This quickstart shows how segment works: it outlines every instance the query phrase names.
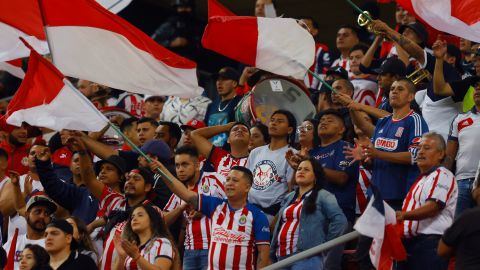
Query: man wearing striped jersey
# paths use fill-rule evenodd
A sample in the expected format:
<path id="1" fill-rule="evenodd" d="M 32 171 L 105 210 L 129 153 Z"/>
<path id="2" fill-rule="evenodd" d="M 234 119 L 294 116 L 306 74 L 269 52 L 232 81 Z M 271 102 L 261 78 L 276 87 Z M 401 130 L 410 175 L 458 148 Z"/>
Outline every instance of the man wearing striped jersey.
<path id="1" fill-rule="evenodd" d="M 213 173 L 202 173 L 200 170 L 200 165 L 198 153 L 195 148 L 184 146 L 177 149 L 175 156 L 175 165 L 177 177 L 189 190 L 201 195 L 216 197 L 221 199 L 225 198 L 224 187 L 220 180 Z M 207 269 L 208 265 L 208 251 L 211 233 L 211 222 L 210 218 L 190 208 L 183 212 L 186 220 L 185 241 L 184 240 L 185 251 L 183 261 L 183 270 L 200 270 Z M 169 212 L 181 206 L 184 202 L 177 195 L 173 194 L 165 207 L 164 211 Z"/>
<path id="2" fill-rule="evenodd" d="M 251 204 L 247 203 L 248 193 L 253 182 L 253 175 L 247 168 L 239 166 L 232 167 L 225 184 L 225 191 L 227 199 L 221 199 L 205 195 L 200 195 L 186 188 L 181 182 L 168 172 L 161 162 L 154 161 L 151 164 L 151 170 L 159 168 L 167 174 L 169 178 L 162 178 L 169 188 L 184 201 L 188 203 L 195 209 L 210 217 L 212 222 L 211 235 L 211 241 L 209 249 L 208 262 L 208 269 L 261 269 L 269 264 L 270 231 L 268 221 L 265 215 L 258 208 Z"/>
<path id="3" fill-rule="evenodd" d="M 376 79 L 373 75 L 369 74 L 365 74 L 361 72 L 359 67 L 362 60 L 364 56 L 368 49 L 367 45 L 361 43 L 354 46 L 350 49 L 349 58 L 350 67 L 352 75 L 350 79 L 352 84 L 354 85 L 354 89 L 353 100 L 359 103 L 371 106 L 375 106 L 375 98 L 378 86 Z"/>
<path id="4" fill-rule="evenodd" d="M 441 166 L 445 156 L 446 146 L 442 135 L 432 132 L 422 136 L 418 149 L 417 164 L 421 173 L 409 191 L 404 201 L 402 210 L 396 212 L 397 222 L 403 222 L 404 234 L 405 238 L 404 243 L 408 257 L 406 262 L 401 264 L 399 269 L 411 269 L 413 270 L 436 269 L 440 270 L 448 268 L 448 261 L 438 256 L 436 250 L 438 243 L 446 229 L 452 225 L 457 201 L 458 191 L 454 175 L 447 169 Z"/>

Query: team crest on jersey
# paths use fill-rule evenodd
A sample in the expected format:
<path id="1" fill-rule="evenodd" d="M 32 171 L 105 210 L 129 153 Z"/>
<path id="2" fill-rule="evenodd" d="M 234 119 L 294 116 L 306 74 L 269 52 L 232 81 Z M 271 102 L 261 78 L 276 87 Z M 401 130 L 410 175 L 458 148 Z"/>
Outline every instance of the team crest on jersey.
<path id="1" fill-rule="evenodd" d="M 403 133 L 404 129 L 404 127 L 398 127 L 398 128 L 395 134 L 395 137 L 401 137 Z"/>
<path id="2" fill-rule="evenodd" d="M 278 175 L 277 170 L 275 165 L 272 161 L 268 160 L 263 160 L 258 163 L 257 164 L 254 170 L 254 179 L 253 188 L 257 190 L 264 190 L 268 188 L 277 178 L 278 180 Z"/>
<path id="3" fill-rule="evenodd" d="M 21 164 L 24 166 L 28 166 L 28 157 L 23 157 L 21 161 Z"/>
<path id="4" fill-rule="evenodd" d="M 465 128 L 472 125 L 473 124 L 473 120 L 472 118 L 468 118 L 463 120 L 458 123 L 458 131 L 460 131 Z"/>
<path id="5" fill-rule="evenodd" d="M 245 215 L 241 215 L 243 216 L 240 216 L 239 220 L 239 224 L 241 225 L 245 225 L 247 221 L 247 217 Z"/>
<path id="6" fill-rule="evenodd" d="M 398 145 L 398 141 L 397 139 L 393 139 L 385 138 L 380 137 L 375 140 L 375 148 L 380 149 L 391 151 L 396 149 Z"/>
<path id="7" fill-rule="evenodd" d="M 206 194 L 209 193 L 210 189 L 208 185 L 206 184 L 205 183 L 202 187 L 202 192 Z"/>

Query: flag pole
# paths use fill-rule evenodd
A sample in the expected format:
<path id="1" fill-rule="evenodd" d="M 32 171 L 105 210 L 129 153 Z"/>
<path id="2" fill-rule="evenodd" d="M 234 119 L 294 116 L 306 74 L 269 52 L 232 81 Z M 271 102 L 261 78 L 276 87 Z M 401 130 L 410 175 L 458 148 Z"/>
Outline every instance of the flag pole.
<path id="1" fill-rule="evenodd" d="M 330 90 L 334 93 L 337 94 L 339 93 L 329 84 L 324 80 L 321 77 L 321 76 L 316 73 L 312 71 L 304 65 L 302 63 L 298 62 L 297 62 L 306 72 L 310 74 L 317 79 Z"/>
<path id="2" fill-rule="evenodd" d="M 54 61 L 52 50 L 52 47 L 49 39 L 48 36 L 46 23 L 43 6 L 42 7 L 41 1 L 43 0 L 37 0 L 37 4 L 38 4 L 41 17 L 44 31 L 46 39 L 48 46 L 50 56 L 51 54 L 52 63 L 55 64 Z"/>
<path id="3" fill-rule="evenodd" d="M 105 118 L 105 119 L 109 126 L 113 129 L 139 154 L 146 159 L 148 163 L 152 163 L 152 159 L 146 154 L 136 145 L 113 123 L 106 118 L 88 99 L 73 86 L 69 80 L 65 78 L 64 81 L 74 93 L 78 96 L 83 100 L 87 102 L 85 103 L 93 109 L 100 117 Z M 161 175 L 163 177 L 173 183 L 173 179 L 172 179 L 163 171 L 159 168 L 157 168 L 157 170 Z"/>
<path id="4" fill-rule="evenodd" d="M 360 14 L 362 14 L 370 21 L 372 21 L 372 19 L 370 15 L 366 12 L 361 9 L 354 3 L 350 0 L 346 0 L 353 8 L 354 9 Z"/>

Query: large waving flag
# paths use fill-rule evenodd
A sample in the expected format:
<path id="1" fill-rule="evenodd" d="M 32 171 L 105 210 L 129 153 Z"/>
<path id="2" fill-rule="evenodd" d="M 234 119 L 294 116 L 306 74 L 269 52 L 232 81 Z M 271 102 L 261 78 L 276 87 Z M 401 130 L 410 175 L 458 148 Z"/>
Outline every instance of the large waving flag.
<path id="1" fill-rule="evenodd" d="M 206 48 L 250 66 L 254 66 L 273 73 L 285 76 L 291 76 L 297 79 L 303 79 L 306 72 L 306 67 L 310 67 L 313 64 L 315 55 L 315 43 L 313 37 L 293 19 L 287 18 L 266 18 L 242 16 L 214 16 L 218 14 L 225 14 L 226 12 L 224 7 L 214 1 L 209 1 L 209 21 L 204 33 L 202 40 L 202 45 Z"/>
<path id="2" fill-rule="evenodd" d="M 373 194 L 364 212 L 357 221 L 354 227 L 360 234 L 373 238 L 372 245 L 370 249 L 370 257 L 373 265 L 379 270 L 392 270 L 393 260 L 400 261 L 406 259 L 406 252 L 402 243 L 399 231 L 402 228 L 400 223 L 397 227 L 395 211 L 387 204 L 383 201 L 377 188 L 372 185 Z"/>
<path id="3" fill-rule="evenodd" d="M 198 85 L 196 73 L 196 64 L 167 50 L 159 45 L 144 33 L 121 18 L 109 12 L 92 0 L 40 0 L 46 26 L 51 51 L 56 67 L 66 75 L 88 80 L 119 89 L 143 94 L 166 95 L 173 95 L 183 97 L 193 97 L 201 94 L 201 90 Z"/>
<path id="4" fill-rule="evenodd" d="M 37 0 L 4 0 L 0 2 L 0 62 L 3 62 L 28 56 L 30 52 L 28 48 L 20 41 L 19 37 L 23 38 L 33 46 L 39 53 L 44 54 L 48 53 L 48 47 Z"/>
<path id="5" fill-rule="evenodd" d="M 236 16 L 233 12 L 229 10 L 224 6 L 217 1 L 218 0 L 208 0 L 208 16 L 209 18 L 215 16 Z"/>
<path id="6" fill-rule="evenodd" d="M 397 0 L 396 2 L 408 11 L 434 28 L 441 31 L 445 32 L 476 42 L 480 42 L 480 0 Z"/>
<path id="7" fill-rule="evenodd" d="M 133 0 L 97 0 L 98 3 L 111 12 L 116 14 L 128 6 L 132 1 Z"/>
<path id="8" fill-rule="evenodd" d="M 77 90 L 69 82 L 53 65 L 32 49 L 26 75 L 19 88 L 7 107 L 6 122 L 12 125 L 19 126 L 24 122 L 34 126 L 49 128 L 55 130 L 69 129 L 73 130 L 94 131 L 99 131 L 108 124 L 108 119 L 95 109 L 94 105 Z"/>

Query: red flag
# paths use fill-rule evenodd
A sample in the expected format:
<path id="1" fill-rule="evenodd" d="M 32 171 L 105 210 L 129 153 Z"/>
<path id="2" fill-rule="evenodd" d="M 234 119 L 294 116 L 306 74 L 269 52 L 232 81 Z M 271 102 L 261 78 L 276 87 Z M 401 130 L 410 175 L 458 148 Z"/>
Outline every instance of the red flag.
<path id="1" fill-rule="evenodd" d="M 397 0 L 397 4 L 401 5 L 405 9 L 410 13 L 415 15 L 416 18 L 436 29 L 454 35 L 476 42 L 480 42 L 480 13 L 480 0 Z"/>
<path id="2" fill-rule="evenodd" d="M 22 68 L 22 59 L 16 59 L 12 60 L 4 62 L 0 62 L 0 70 L 2 70 L 6 71 L 12 75 L 19 78 L 23 79 L 25 75 L 25 73 Z"/>
<path id="3" fill-rule="evenodd" d="M 7 107 L 7 123 L 12 125 L 19 126 L 24 122 L 34 126 L 45 127 L 55 130 L 67 129 L 91 131 L 99 131 L 109 122 L 100 112 L 96 111 L 94 105 L 72 86 L 54 66 L 32 49 L 29 61 L 28 68 L 25 78 Z"/>
<path id="4" fill-rule="evenodd" d="M 7 259 L 7 263 L 4 269 L 5 270 L 14 270 L 16 250 L 17 238 L 18 238 L 19 230 L 18 228 L 15 228 L 14 234 L 12 239 L 10 247 L 8 253 Z"/>
<path id="5" fill-rule="evenodd" d="M 209 18 L 213 16 L 237 16 L 216 0 L 208 0 L 208 16 Z"/>
<path id="6" fill-rule="evenodd" d="M 109 12 L 93 0 L 40 0 L 41 5 L 46 24 L 46 29 L 52 50 L 52 54 L 56 67 L 66 75 L 84 79 L 92 81 L 115 88 L 143 94 L 160 95 L 173 95 L 183 97 L 192 97 L 200 95 L 202 91 L 198 85 L 196 73 L 196 63 L 177 55 L 162 47 L 144 33 L 120 17 Z"/>

